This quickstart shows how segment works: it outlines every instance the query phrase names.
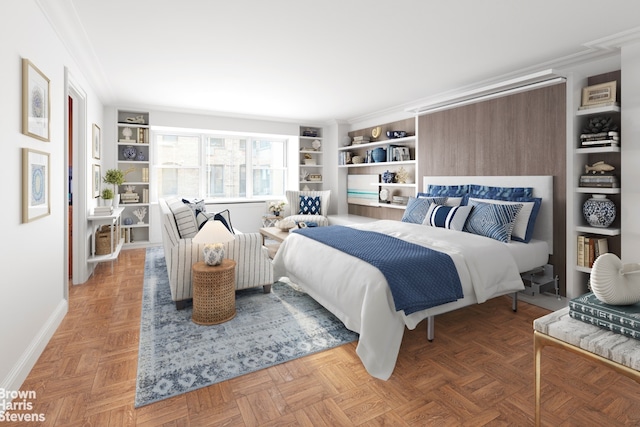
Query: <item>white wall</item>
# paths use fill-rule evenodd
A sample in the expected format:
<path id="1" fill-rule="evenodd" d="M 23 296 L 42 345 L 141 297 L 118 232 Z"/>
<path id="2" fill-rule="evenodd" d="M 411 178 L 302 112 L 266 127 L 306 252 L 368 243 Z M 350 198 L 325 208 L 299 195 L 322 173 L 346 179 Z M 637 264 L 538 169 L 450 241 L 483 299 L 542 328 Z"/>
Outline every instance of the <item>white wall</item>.
<path id="1" fill-rule="evenodd" d="M 66 100 L 64 78 L 65 66 L 73 71 L 78 81 L 84 85 L 92 106 L 99 105 L 76 66 L 34 0 L 10 0 L 3 3 L 3 9 L 9 12 L 0 15 L 0 63 L 2 67 L 0 83 L 0 142 L 0 157 L 3 161 L 4 192 L 6 196 L 0 216 L 3 227 L 0 261 L 3 275 L 0 285 L 3 304 L 0 314 L 0 340 L 2 347 L 0 354 L 0 388 L 17 391 L 67 310 L 65 297 L 67 257 L 65 251 L 65 212 L 67 208 L 65 157 L 64 114 Z M 28 58 L 50 79 L 51 111 L 50 142 L 44 142 L 21 134 L 21 58 Z M 21 219 L 22 183 L 21 150 L 25 147 L 46 152 L 50 154 L 50 192 L 51 214 L 35 221 L 23 224 Z M 98 121 L 102 115 L 101 108 L 91 107 L 88 116 L 89 121 Z"/>
<path id="2" fill-rule="evenodd" d="M 621 209 L 622 243 L 622 260 L 626 263 L 640 263 L 640 224 L 638 220 L 640 209 L 640 40 L 633 44 L 623 45 L 621 53 L 622 87 L 621 93 L 622 115 L 622 127 L 623 131 L 621 145 L 623 153 L 621 166 L 622 172 L 621 182 L 623 205 Z"/>

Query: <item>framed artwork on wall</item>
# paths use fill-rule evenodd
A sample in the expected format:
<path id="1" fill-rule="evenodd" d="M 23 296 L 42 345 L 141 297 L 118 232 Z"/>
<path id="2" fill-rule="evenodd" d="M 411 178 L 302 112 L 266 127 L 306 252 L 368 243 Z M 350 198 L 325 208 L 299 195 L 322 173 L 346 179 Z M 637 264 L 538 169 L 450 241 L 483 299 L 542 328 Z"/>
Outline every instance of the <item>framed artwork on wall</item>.
<path id="1" fill-rule="evenodd" d="M 100 165 L 94 164 L 93 163 L 92 180 L 93 197 L 97 199 L 100 195 L 101 177 L 101 170 Z"/>
<path id="2" fill-rule="evenodd" d="M 50 194 L 49 196 L 50 180 L 49 153 L 34 150 L 27 148 L 22 148 L 22 187 L 23 191 L 22 200 L 22 222 L 26 223 L 50 214 Z"/>
<path id="3" fill-rule="evenodd" d="M 36 66 L 27 59 L 23 58 L 22 63 L 22 130 L 23 134 L 48 142 L 50 138 L 50 81 Z"/>
<path id="4" fill-rule="evenodd" d="M 605 83 L 599 84 L 583 88 L 582 95 L 582 107 L 599 106 L 607 104 L 613 105 L 616 100 L 617 81 L 612 81 Z"/>
<path id="5" fill-rule="evenodd" d="M 92 139 L 92 144 L 93 158 L 98 159 L 100 159 L 101 145 L 101 131 L 100 127 L 96 124 L 94 122 L 93 126 Z"/>

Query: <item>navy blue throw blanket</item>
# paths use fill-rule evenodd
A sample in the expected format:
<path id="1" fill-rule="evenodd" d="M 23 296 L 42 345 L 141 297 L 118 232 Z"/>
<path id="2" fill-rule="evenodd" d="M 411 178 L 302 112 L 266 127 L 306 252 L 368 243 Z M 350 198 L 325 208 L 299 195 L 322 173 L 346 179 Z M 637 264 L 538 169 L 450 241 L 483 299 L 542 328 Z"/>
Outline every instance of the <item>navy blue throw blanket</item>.
<path id="1" fill-rule="evenodd" d="M 394 300 L 396 311 L 404 310 L 406 315 L 425 309 L 457 300 L 463 297 L 461 283 L 454 263 L 449 255 L 381 233 L 334 225 L 334 226 L 300 229 L 295 232 L 361 259 L 378 268 L 386 278 Z"/>

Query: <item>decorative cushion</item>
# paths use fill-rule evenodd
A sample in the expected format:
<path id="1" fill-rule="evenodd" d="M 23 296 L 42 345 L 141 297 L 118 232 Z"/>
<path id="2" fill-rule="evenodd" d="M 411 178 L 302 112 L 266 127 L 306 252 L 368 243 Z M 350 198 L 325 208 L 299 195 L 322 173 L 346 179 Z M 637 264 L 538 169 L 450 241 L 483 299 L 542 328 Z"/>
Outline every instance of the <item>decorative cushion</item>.
<path id="1" fill-rule="evenodd" d="M 430 206 L 425 218 L 423 224 L 435 227 L 439 227 L 459 231 L 463 231 L 467 218 L 474 206 L 445 206 L 432 203 Z"/>
<path id="2" fill-rule="evenodd" d="M 197 216 L 198 211 L 199 212 L 205 212 L 206 210 L 204 199 L 193 199 L 191 200 L 183 198 L 182 201 L 192 209 Z"/>
<path id="3" fill-rule="evenodd" d="M 458 206 L 462 204 L 463 198 L 464 197 L 458 196 L 447 196 L 446 195 L 445 202 L 441 203 L 442 205 L 449 206 Z M 435 194 L 421 193 L 417 193 L 417 197 L 419 198 L 430 197 L 442 197 Z"/>
<path id="4" fill-rule="evenodd" d="M 515 204 L 511 205 L 486 203 L 474 201 L 472 205 L 473 208 L 464 227 L 463 231 L 465 231 L 494 239 L 506 243 L 510 241 L 516 215 L 522 209 L 522 204 Z"/>
<path id="5" fill-rule="evenodd" d="M 488 199 L 498 197 L 532 197 L 533 189 L 532 187 L 499 187 L 479 185 L 473 184 L 469 186 L 469 191 L 470 197 L 478 197 Z"/>
<path id="6" fill-rule="evenodd" d="M 180 199 L 176 198 L 167 200 L 168 207 L 172 212 L 181 238 L 193 238 L 197 233 L 198 229 L 194 211 Z"/>
<path id="7" fill-rule="evenodd" d="M 469 204 L 480 202 L 498 204 L 522 204 L 522 208 L 516 216 L 512 233 L 511 240 L 527 243 L 531 240 L 534 229 L 537 216 L 540 209 L 541 202 L 541 198 L 521 197 L 499 198 L 495 197 L 491 199 L 479 198 L 469 198 Z"/>
<path id="8" fill-rule="evenodd" d="M 427 190 L 427 194 L 431 196 L 446 196 L 461 197 L 469 192 L 469 185 L 428 185 Z"/>
<path id="9" fill-rule="evenodd" d="M 307 191 L 287 190 L 285 193 L 287 201 L 287 206 L 286 204 L 282 215 L 286 216 L 297 215 L 299 211 L 300 196 L 320 197 L 321 204 L 320 215 L 328 216 L 329 212 L 331 190 L 323 190 L 317 191 L 311 190 Z"/>
<path id="10" fill-rule="evenodd" d="M 446 201 L 446 197 L 418 197 L 420 198 L 410 197 L 401 221 L 411 223 L 422 224 L 432 203 L 437 204 L 442 204 Z"/>
<path id="11" fill-rule="evenodd" d="M 204 211 L 199 211 L 196 216 L 198 227 L 198 231 L 202 228 L 207 221 L 212 220 L 218 220 L 222 222 L 229 231 L 233 234 L 235 234 L 234 230 L 231 223 L 230 217 L 230 213 L 228 209 L 215 213 L 211 213 Z"/>
<path id="12" fill-rule="evenodd" d="M 321 215 L 321 200 L 320 196 L 313 197 L 309 196 L 299 196 L 299 209 L 298 214 L 309 215 Z"/>

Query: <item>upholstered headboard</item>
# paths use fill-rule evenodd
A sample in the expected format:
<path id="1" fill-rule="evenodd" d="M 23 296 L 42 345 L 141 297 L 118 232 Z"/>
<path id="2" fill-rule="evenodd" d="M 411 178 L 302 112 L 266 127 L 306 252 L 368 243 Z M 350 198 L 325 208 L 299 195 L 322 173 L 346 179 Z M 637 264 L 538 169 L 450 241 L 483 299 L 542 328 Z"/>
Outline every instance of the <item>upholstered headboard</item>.
<path id="1" fill-rule="evenodd" d="M 540 197 L 542 201 L 534 229 L 533 238 L 547 242 L 549 249 L 549 254 L 553 254 L 553 176 L 533 175 L 528 176 L 423 176 L 423 191 L 426 192 L 429 185 L 460 185 L 471 184 L 506 187 L 533 187 L 533 197 Z"/>

